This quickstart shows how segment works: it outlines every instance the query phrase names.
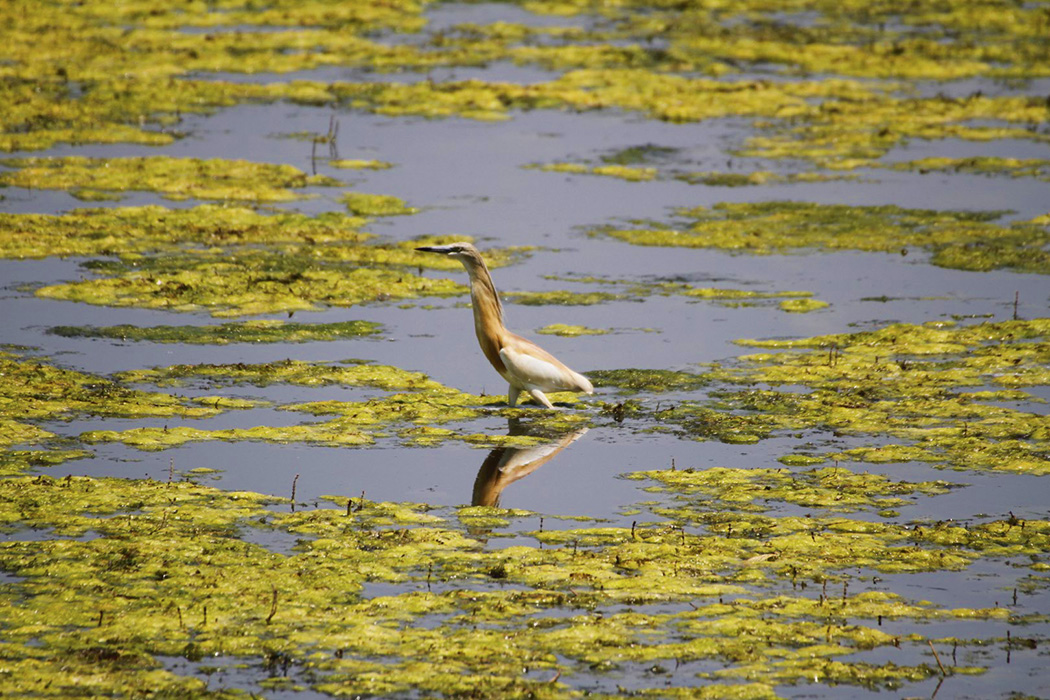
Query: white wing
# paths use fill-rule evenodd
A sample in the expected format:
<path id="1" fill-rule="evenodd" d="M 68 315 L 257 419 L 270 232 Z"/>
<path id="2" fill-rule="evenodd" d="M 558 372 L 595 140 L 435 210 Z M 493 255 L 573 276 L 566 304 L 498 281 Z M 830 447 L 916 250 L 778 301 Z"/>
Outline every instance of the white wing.
<path id="1" fill-rule="evenodd" d="M 570 390 L 575 388 L 574 377 L 565 375 L 565 370 L 561 367 L 545 360 L 506 347 L 498 352 L 513 383 L 518 385 L 527 390 L 537 389 L 544 391 Z"/>

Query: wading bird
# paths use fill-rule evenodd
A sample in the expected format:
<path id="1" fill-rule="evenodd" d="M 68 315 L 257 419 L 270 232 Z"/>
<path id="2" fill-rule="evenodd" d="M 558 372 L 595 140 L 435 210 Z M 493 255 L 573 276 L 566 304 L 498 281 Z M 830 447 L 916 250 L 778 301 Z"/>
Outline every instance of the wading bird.
<path id="1" fill-rule="evenodd" d="M 499 374 L 509 383 L 508 404 L 515 406 L 521 392 L 526 392 L 537 402 L 549 408 L 554 408 L 544 392 L 561 391 L 593 392 L 593 386 L 587 378 L 569 368 L 534 343 L 507 330 L 503 323 L 503 309 L 489 272 L 479 251 L 470 243 L 461 242 L 444 245 L 419 247 L 415 250 L 454 257 L 463 264 L 469 274 L 472 303 L 476 334 L 483 353 Z"/>

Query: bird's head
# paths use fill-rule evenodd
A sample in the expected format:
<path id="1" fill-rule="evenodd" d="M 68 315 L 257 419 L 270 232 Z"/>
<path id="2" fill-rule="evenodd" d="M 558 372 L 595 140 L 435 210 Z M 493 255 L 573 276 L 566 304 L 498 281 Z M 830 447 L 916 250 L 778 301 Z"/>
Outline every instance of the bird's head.
<path id="1" fill-rule="evenodd" d="M 469 268 L 473 264 L 479 264 L 484 265 L 483 260 L 478 250 L 470 242 L 457 242 L 449 244 L 432 246 L 422 246 L 414 249 L 418 251 L 448 256 L 457 259 Z"/>

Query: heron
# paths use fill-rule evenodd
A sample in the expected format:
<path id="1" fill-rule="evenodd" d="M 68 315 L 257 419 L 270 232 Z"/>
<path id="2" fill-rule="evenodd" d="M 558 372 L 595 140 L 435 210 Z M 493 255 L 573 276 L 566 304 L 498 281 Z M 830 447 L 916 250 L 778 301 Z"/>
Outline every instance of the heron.
<path id="1" fill-rule="evenodd" d="M 534 343 L 510 331 L 504 326 L 502 305 L 488 269 L 480 252 L 469 242 L 457 242 L 444 245 L 416 247 L 417 251 L 448 256 L 461 262 L 469 275 L 471 296 L 476 335 L 484 355 L 496 370 L 509 383 L 508 404 L 516 407 L 521 392 L 527 393 L 537 402 L 548 408 L 555 408 L 544 392 L 567 391 L 593 393 L 593 385 L 587 378 L 571 369 Z"/>

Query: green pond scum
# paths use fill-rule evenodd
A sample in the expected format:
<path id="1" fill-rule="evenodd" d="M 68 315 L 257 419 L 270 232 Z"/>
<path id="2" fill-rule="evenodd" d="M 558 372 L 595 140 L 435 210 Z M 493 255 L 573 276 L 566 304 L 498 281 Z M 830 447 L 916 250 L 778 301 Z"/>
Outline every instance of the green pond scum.
<path id="1" fill-rule="evenodd" d="M 302 691 L 342 696 L 542 698 L 678 697 L 751 700 L 829 693 L 952 694 L 956 682 L 1000 667 L 999 651 L 1045 653 L 1044 616 L 1023 603 L 1049 586 L 1050 520 L 998 512 L 934 521 L 922 507 L 967 493 L 969 479 L 1050 477 L 1050 424 L 1044 404 L 1050 377 L 1050 319 L 956 319 L 920 324 L 878 321 L 854 332 L 739 340 L 740 357 L 674 368 L 626 367 L 588 371 L 598 396 L 554 394 L 559 411 L 507 407 L 503 396 L 472 395 L 387 359 L 314 362 L 293 359 L 124 366 L 106 376 L 79 370 L 70 356 L 4 345 L 0 362 L 0 696 L 228 698 Z M 1036 87 L 1050 75 L 1050 3 L 964 0 L 666 2 L 577 0 L 516 0 L 510 21 L 430 23 L 436 0 L 217 0 L 209 2 L 0 0 L 0 186 L 9 202 L 41 189 L 95 204 L 49 213 L 0 211 L 0 255 L 6 262 L 70 258 L 78 271 L 4 292 L 100 306 L 249 319 L 213 323 L 53 326 L 54 336 L 180 346 L 348 341 L 386 334 L 397 320 L 302 322 L 292 314 L 371 304 L 383 309 L 467 294 L 459 262 L 413 249 L 471 238 L 442 232 L 406 240 L 371 232 L 441 207 L 415 193 L 358 191 L 411 165 L 378 150 L 339 156 L 335 118 L 327 132 L 275 133 L 303 149 L 297 165 L 267 161 L 265 152 L 230 159 L 181 157 L 153 151 L 173 144 L 192 150 L 192 122 L 236 106 L 284 103 L 394 120 L 512 121 L 525 111 L 603 112 L 637 123 L 725 124 L 724 161 L 641 140 L 597 153 L 562 153 L 519 164 L 540 179 L 584 175 L 635 191 L 672 186 L 701 197 L 653 221 L 593 222 L 591 236 L 635 245 L 697 248 L 757 255 L 844 251 L 922 255 L 934 265 L 971 272 L 1050 273 L 1050 216 L 800 201 L 812 183 L 895 180 L 920 189 L 933 178 L 1049 179 L 1050 101 Z M 637 492 L 615 519 L 501 508 L 370 501 L 362 492 L 310 500 L 212 487 L 220 466 L 181 446 L 191 443 L 252 441 L 346 449 L 466 444 L 494 454 L 573 440 L 588 429 L 726 443 L 744 466 L 665 464 L 662 456 L 608 466 Z M 580 275 L 549 278 L 569 288 L 507 291 L 511 304 L 582 307 L 676 297 L 679 302 L 764 307 L 800 325 L 834 317 L 835 305 L 806 291 L 705 286 L 664 278 L 614 279 Z M 1017 586 L 983 608 L 942 601 L 918 576 L 988 577 L 988 570 L 1011 574 L 981 584 Z M 141 454 L 166 449 L 167 480 L 75 475 L 94 460 Z M 594 344 L 623 329 L 552 323 L 537 331 Z M 1001 142 L 1032 157 L 924 155 L 958 142 L 971 154 Z M 483 252 L 491 267 L 511 264 L 532 249 L 492 247 Z M 490 79 L 489 67 L 524 68 L 531 80 Z M 758 203 L 705 197 L 705 187 L 727 188 Z M 528 419 L 529 430 L 493 433 L 491 423 Z M 295 400 L 265 401 L 269 388 L 290 386 Z M 241 428 L 212 421 L 236 410 Z M 383 354 L 358 340 L 353 355 Z"/>
<path id="2" fill-rule="evenodd" d="M 175 311 L 206 311 L 217 317 L 299 311 L 430 296 L 462 295 L 468 290 L 450 279 L 431 279 L 418 274 L 424 268 L 455 270 L 451 261 L 415 252 L 415 246 L 445 241 L 450 237 L 432 236 L 396 243 L 379 242 L 360 230 L 368 220 L 333 212 L 312 217 L 290 212 L 264 214 L 244 208 L 204 205 L 186 210 L 174 210 L 156 206 L 76 210 L 62 215 L 0 214 L 0 256 L 17 259 L 56 256 L 103 256 L 81 264 L 96 276 L 34 289 L 37 296 L 99 305 L 139 307 Z M 491 266 L 501 266 L 526 250 L 487 250 Z"/>
<path id="3" fill-rule="evenodd" d="M 776 698 L 776 685 L 827 683 L 886 690 L 939 675 L 935 662 L 907 666 L 864 654 L 945 644 L 936 631 L 939 620 L 1014 620 L 1008 608 L 942 608 L 867 586 L 857 567 L 888 573 L 963 568 L 984 557 L 1041 562 L 1050 543 L 1050 523 L 993 521 L 908 528 L 851 520 L 844 515 L 803 518 L 762 514 L 760 504 L 783 497 L 844 512 L 943 493 L 947 485 L 897 483 L 828 468 L 798 474 L 804 491 L 786 489 L 792 477 L 781 470 L 640 472 L 630 478 L 653 481 L 689 500 L 700 491 L 730 507 L 723 512 L 669 507 L 659 523 L 626 529 L 598 525 L 538 532 L 520 528 L 533 514 L 489 508 L 436 511 L 422 504 L 374 503 L 358 497 L 329 496 L 328 503 L 296 508 L 287 499 L 217 489 L 185 480 L 160 481 L 78 477 L 57 479 L 31 472 L 77 455 L 6 450 L 0 525 L 13 535 L 28 527 L 49 533 L 46 538 L 10 539 L 0 544 L 0 566 L 13 577 L 0 585 L 0 621 L 5 633 L 2 686 L 7 694 L 129 694 L 180 692 L 202 697 L 225 694 L 199 679 L 175 674 L 165 658 L 245 669 L 260 683 L 290 684 L 338 696 L 347 693 L 497 695 L 503 697 L 576 697 L 571 678 L 668 663 L 683 665 L 702 697 Z M 525 543 L 493 551 L 483 543 L 496 530 L 514 530 Z M 259 543 L 280 532 L 299 538 L 293 550 L 279 553 Z M 951 675 L 984 672 L 980 664 L 952 663 Z M 930 631 L 895 632 L 901 622 L 925 622 Z M 365 589 L 380 582 L 403 592 L 372 596 Z M 956 648 L 989 643 L 979 640 L 949 640 Z"/>
<path id="4" fill-rule="evenodd" d="M 307 175 L 293 166 L 218 159 L 209 160 L 155 156 L 135 158 L 92 158 L 70 156 L 61 158 L 4 158 L 0 163 L 14 169 L 0 173 L 0 185 L 13 186 L 31 189 L 51 189 L 68 190 L 75 196 L 82 192 L 118 194 L 130 190 L 157 192 L 172 200 L 198 199 L 230 201 L 279 202 L 300 198 L 304 195 L 292 190 L 315 186 L 334 186 L 340 184 L 337 180 L 324 176 Z"/>
<path id="5" fill-rule="evenodd" d="M 381 332 L 381 325 L 375 322 L 353 321 L 326 323 L 299 323 L 274 320 L 257 320 L 200 326 L 159 326 L 145 327 L 128 324 L 104 327 L 82 326 L 54 326 L 48 331 L 59 336 L 71 338 L 102 338 L 124 341 L 141 341 L 170 344 L 174 343 L 220 345 L 235 343 L 299 343 L 323 341 L 332 341 L 375 336 Z"/>
<path id="6" fill-rule="evenodd" d="M 1043 274 L 1050 272 L 1050 258 L 1045 249 L 1050 237 L 1046 222 L 1039 220 L 998 223 L 1006 212 L 986 211 L 977 212 L 906 209 L 892 205 L 868 206 L 831 205 L 790 201 L 771 201 L 756 203 L 722 203 L 709 207 L 680 208 L 672 222 L 652 222 L 645 228 L 621 228 L 610 226 L 594 229 L 593 235 L 607 236 L 635 245 L 717 249 L 740 253 L 765 254 L 812 250 L 852 250 L 906 254 L 909 249 L 918 248 L 929 252 L 931 263 L 944 267 L 976 271 L 1004 269 Z"/>
<path id="7" fill-rule="evenodd" d="M 1048 76 L 1044 3 L 1004 7 L 1000 2 L 955 0 L 924 9 L 900 0 L 879 4 L 808 2 L 784 7 L 758 0 L 726 5 L 568 2 L 525 2 L 521 7 L 533 13 L 601 17 L 587 26 L 530 26 L 506 22 L 455 25 L 437 32 L 427 31 L 424 2 L 361 3 L 353 9 L 333 9 L 331 2 L 255 4 L 235 1 L 177 9 L 146 2 L 116 9 L 101 0 L 40 4 L 7 0 L 2 91 L 8 117 L 0 130 L 0 147 L 7 151 L 44 149 L 58 143 L 131 143 L 162 146 L 182 137 L 182 116 L 252 101 L 289 100 L 306 104 L 341 104 L 391 115 L 504 119 L 523 109 L 624 109 L 659 119 L 680 122 L 723 117 L 751 118 L 762 133 L 739 145 L 742 157 L 806 159 L 834 170 L 876 164 L 892 148 L 915 138 L 985 140 L 1004 137 L 1046 142 L 1046 134 L 1029 126 L 1046 122 L 1048 108 L 1042 96 L 916 95 L 906 81 L 944 81 L 971 78 L 1022 80 Z M 422 80 L 412 83 L 222 80 L 208 74 L 281 74 L 332 66 L 424 73 L 436 67 L 477 66 L 503 60 L 562 73 L 531 85 L 468 80 Z M 389 43 L 376 37 L 381 33 L 414 36 L 417 41 Z M 754 78 L 749 72 L 771 71 L 775 79 Z M 609 166 L 632 168 L 626 157 Z"/>

